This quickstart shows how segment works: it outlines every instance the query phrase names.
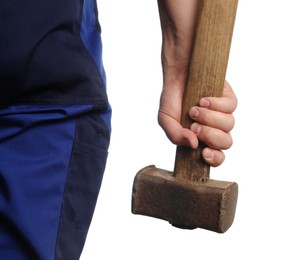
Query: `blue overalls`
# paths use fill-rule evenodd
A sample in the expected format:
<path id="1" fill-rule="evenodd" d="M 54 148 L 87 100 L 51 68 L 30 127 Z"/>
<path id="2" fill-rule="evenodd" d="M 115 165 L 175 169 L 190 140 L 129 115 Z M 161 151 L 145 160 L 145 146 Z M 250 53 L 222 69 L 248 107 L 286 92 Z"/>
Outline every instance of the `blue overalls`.
<path id="1" fill-rule="evenodd" d="M 66 259 L 70 260 L 79 259 L 93 214 L 104 172 L 110 138 L 110 130 L 111 108 L 108 102 L 104 69 L 102 63 L 102 52 L 101 33 L 95 0 L 0 0 L 0 7 L 0 260 Z"/>

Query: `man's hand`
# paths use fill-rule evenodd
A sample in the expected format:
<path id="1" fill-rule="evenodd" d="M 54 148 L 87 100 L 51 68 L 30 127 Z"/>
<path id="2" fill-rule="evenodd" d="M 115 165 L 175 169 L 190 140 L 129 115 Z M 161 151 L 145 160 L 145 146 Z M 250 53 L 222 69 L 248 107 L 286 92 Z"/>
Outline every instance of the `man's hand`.
<path id="1" fill-rule="evenodd" d="M 233 142 L 230 132 L 233 128 L 234 124 L 234 120 L 233 113 L 237 106 L 237 99 L 230 85 L 225 81 L 223 96 L 219 98 L 211 97 L 206 97 L 201 99 L 198 106 L 192 107 L 189 113 L 194 122 L 189 129 L 182 127 L 180 123 L 181 109 L 181 95 L 177 96 L 176 92 L 169 92 L 163 90 L 161 100 L 158 118 L 159 123 L 170 140 L 175 144 L 189 146 L 196 150 L 199 140 L 205 143 L 207 146 L 203 151 L 203 157 L 208 164 L 215 167 L 221 165 L 225 158 L 225 156 L 222 150 L 230 148 Z"/>

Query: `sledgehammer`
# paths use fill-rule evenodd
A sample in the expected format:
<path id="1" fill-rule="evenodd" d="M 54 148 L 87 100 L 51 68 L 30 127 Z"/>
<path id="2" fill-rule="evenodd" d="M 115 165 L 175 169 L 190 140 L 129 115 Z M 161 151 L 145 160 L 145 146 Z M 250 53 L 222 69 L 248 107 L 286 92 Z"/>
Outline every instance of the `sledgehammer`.
<path id="1" fill-rule="evenodd" d="M 132 198 L 132 213 L 154 217 L 168 221 L 174 226 L 187 229 L 202 228 L 220 233 L 226 232 L 232 224 L 235 216 L 238 192 L 238 187 L 237 183 L 209 179 L 210 168 L 200 156 L 205 145 L 201 142 L 199 147 L 194 150 L 188 147 L 178 146 L 176 152 L 174 172 L 161 169 L 151 166 L 145 167 L 136 174 L 133 185 Z M 222 95 L 236 14 L 238 0 L 201 0 L 196 29 L 195 39 L 188 80 L 183 100 L 181 122 L 184 127 L 189 128 L 192 122 L 188 114 L 189 109 L 194 105 L 198 104 L 201 97 Z"/>

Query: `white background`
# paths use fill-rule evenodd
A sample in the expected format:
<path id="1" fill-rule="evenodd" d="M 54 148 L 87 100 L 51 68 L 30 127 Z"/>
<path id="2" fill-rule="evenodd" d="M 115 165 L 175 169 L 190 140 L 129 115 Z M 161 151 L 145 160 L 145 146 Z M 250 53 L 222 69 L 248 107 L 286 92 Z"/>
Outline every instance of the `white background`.
<path id="1" fill-rule="evenodd" d="M 113 109 L 113 130 L 108 162 L 102 187 L 93 220 L 81 260 L 107 260 L 119 259 L 136 260 L 215 259 L 220 260 L 245 259 L 293 259 L 292 238 L 293 231 L 292 150 L 292 111 L 293 63 L 293 4 L 292 0 L 239 0 L 239 4 L 230 56 L 227 78 L 236 92 L 239 102 L 235 115 L 236 123 L 233 133 L 234 145 L 226 154 L 226 161 L 221 167 L 211 170 L 211 178 L 221 180 L 236 181 L 240 188 L 236 215 L 234 223 L 226 233 L 220 234 L 200 229 L 190 231 L 173 228 L 167 221 L 131 214 L 131 196 L 133 179 L 138 170 L 150 164 L 169 170 L 173 170 L 175 147 L 168 140 L 156 121 L 159 98 L 162 82 L 160 62 L 160 50 L 161 40 L 156 1 L 146 0 L 99 0 L 100 21 L 103 29 L 104 59 L 108 81 L 108 91 Z"/>

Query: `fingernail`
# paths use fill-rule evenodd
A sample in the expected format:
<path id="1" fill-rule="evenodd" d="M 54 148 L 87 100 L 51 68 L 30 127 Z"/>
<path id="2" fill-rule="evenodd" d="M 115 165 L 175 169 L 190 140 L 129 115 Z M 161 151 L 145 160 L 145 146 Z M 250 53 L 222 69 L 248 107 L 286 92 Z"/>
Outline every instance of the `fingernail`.
<path id="1" fill-rule="evenodd" d="M 201 107 L 209 107 L 210 105 L 210 104 L 209 100 L 208 100 L 204 98 L 202 98 L 199 103 Z"/>
<path id="2" fill-rule="evenodd" d="M 201 126 L 199 124 L 195 123 L 194 122 L 191 126 L 191 129 L 194 133 L 199 134 L 201 130 Z"/>
<path id="3" fill-rule="evenodd" d="M 212 161 L 214 156 L 214 152 L 208 149 L 204 150 L 204 158 L 209 161 Z"/>
<path id="4" fill-rule="evenodd" d="M 192 107 L 190 113 L 191 113 L 191 117 L 196 118 L 199 116 L 199 111 L 196 107 Z"/>

